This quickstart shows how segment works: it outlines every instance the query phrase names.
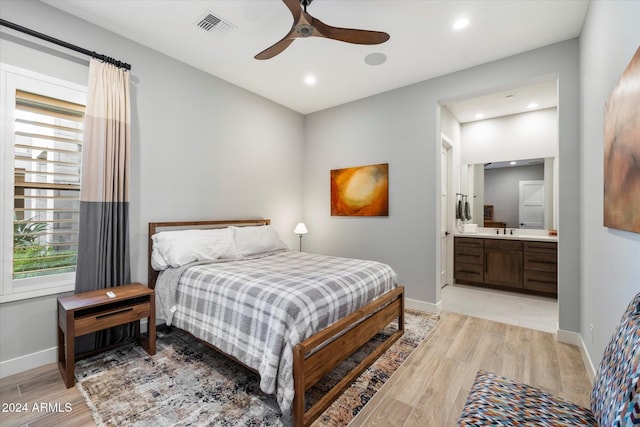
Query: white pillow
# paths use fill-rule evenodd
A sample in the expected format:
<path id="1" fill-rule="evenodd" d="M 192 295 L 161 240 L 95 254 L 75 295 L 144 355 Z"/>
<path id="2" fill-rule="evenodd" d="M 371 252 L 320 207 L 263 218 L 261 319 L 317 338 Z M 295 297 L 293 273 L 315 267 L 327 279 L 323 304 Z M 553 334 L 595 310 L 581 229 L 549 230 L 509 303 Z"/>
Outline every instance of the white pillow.
<path id="1" fill-rule="evenodd" d="M 152 252 L 151 263 L 152 268 L 157 271 L 161 271 L 167 269 L 169 266 L 164 258 L 161 254 L 154 240 Z M 155 237 L 155 235 L 151 238 Z"/>
<path id="2" fill-rule="evenodd" d="M 233 258 L 237 257 L 233 240 L 233 232 L 229 227 L 224 229 L 167 231 L 158 233 L 152 236 L 153 243 L 152 260 L 153 269 L 161 270 L 171 267 L 178 267 L 196 261 L 214 260 L 220 258 Z"/>
<path id="3" fill-rule="evenodd" d="M 233 236 L 238 256 L 243 257 L 272 251 L 288 249 L 286 245 L 280 238 L 276 230 L 269 225 L 260 226 L 229 227 L 233 229 Z"/>

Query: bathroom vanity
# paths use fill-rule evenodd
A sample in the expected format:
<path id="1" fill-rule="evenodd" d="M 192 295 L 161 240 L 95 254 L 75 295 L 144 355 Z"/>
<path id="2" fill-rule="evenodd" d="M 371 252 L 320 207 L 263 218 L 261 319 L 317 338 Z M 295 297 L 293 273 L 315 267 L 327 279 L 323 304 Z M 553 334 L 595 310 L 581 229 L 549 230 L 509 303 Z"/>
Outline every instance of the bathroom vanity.
<path id="1" fill-rule="evenodd" d="M 523 235 L 521 230 L 516 230 L 515 234 L 503 234 L 503 231 L 490 230 L 485 232 L 456 234 L 454 248 L 454 278 L 457 283 L 496 288 L 506 290 L 539 294 L 557 297 L 557 237 L 540 234 Z"/>

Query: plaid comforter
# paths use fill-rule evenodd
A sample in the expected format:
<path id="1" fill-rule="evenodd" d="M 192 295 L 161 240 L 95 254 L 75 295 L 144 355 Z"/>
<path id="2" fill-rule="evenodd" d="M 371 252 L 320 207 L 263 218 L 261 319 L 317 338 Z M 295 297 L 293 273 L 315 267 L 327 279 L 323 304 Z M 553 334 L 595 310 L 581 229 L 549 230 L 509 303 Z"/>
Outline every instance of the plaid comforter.
<path id="1" fill-rule="evenodd" d="M 259 372 L 261 390 L 270 394 L 275 393 L 282 413 L 289 416 L 294 395 L 293 378 L 293 347 L 341 318 L 361 308 L 382 294 L 396 286 L 396 273 L 387 265 L 375 262 L 287 251 L 280 251 L 257 258 L 192 265 L 181 273 L 176 287 L 159 280 L 155 290 L 160 294 L 158 300 L 165 301 L 164 307 L 159 308 L 159 315 L 168 314 L 174 325 L 213 345 Z M 166 294 L 169 289 L 175 289 L 175 296 Z M 175 301 L 175 307 L 171 306 L 168 300 Z"/>

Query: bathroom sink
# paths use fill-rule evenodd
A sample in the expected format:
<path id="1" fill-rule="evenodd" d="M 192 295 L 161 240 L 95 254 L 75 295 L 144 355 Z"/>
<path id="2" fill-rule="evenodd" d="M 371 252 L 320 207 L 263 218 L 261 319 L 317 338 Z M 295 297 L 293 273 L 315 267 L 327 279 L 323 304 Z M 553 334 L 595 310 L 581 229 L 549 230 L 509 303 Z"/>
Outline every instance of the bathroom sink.
<path id="1" fill-rule="evenodd" d="M 496 229 L 488 228 L 479 228 L 474 232 L 457 232 L 456 235 L 463 237 L 492 238 L 497 239 L 520 240 L 545 241 L 558 241 L 558 236 L 549 236 L 547 230 L 507 229 L 507 234 L 504 234 L 504 230 L 500 228 L 499 233 L 496 233 Z M 510 231 L 513 230 L 513 235 Z"/>

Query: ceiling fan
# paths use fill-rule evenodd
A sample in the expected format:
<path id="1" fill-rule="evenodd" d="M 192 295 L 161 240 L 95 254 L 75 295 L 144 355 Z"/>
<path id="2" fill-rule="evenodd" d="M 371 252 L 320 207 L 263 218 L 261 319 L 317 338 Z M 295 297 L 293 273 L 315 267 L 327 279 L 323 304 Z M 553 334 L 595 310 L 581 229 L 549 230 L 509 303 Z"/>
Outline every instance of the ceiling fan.
<path id="1" fill-rule="evenodd" d="M 258 60 L 264 60 L 272 58 L 285 50 L 296 38 L 317 37 L 322 37 L 350 43 L 359 44 L 371 45 L 383 43 L 390 38 L 389 34 L 384 32 L 355 29 L 341 28 L 328 25 L 308 14 L 306 10 L 313 0 L 282 0 L 292 13 L 294 20 L 293 24 L 289 32 L 285 37 L 268 48 L 257 54 L 254 58 Z"/>

